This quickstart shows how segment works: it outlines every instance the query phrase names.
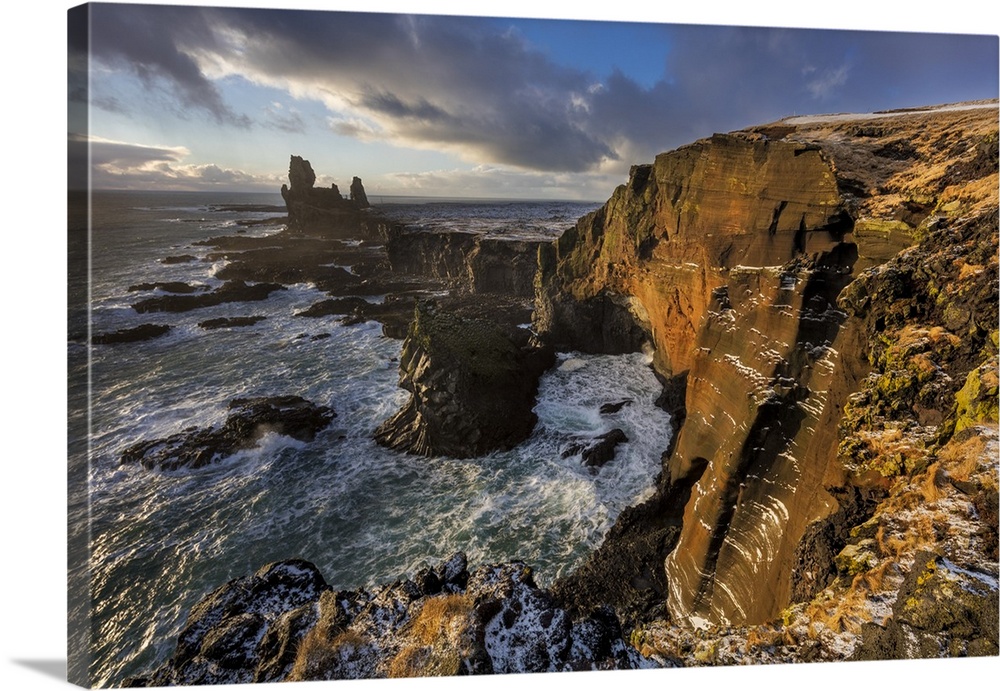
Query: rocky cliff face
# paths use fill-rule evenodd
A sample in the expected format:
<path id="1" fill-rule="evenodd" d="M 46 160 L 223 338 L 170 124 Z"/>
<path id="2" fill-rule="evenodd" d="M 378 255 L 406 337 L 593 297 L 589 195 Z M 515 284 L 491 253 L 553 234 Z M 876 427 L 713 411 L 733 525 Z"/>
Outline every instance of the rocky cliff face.
<path id="1" fill-rule="evenodd" d="M 657 370 L 684 383 L 686 418 L 665 466 L 661 497 L 673 487 L 693 483 L 676 543 L 665 561 L 669 611 L 674 620 L 721 624 L 760 622 L 774 617 L 790 602 L 802 538 L 852 503 L 847 468 L 838 453 L 843 434 L 838 428 L 850 396 L 861 387 L 872 363 L 866 356 L 872 326 L 852 317 L 836 299 L 863 269 L 874 267 L 963 213 L 987 213 L 996 198 L 996 169 L 980 144 L 996 132 L 995 108 L 976 111 L 912 114 L 862 120 L 795 122 L 713 137 L 657 157 L 652 165 L 633 167 L 627 184 L 617 189 L 607 204 L 540 252 L 535 327 L 557 347 L 614 352 L 651 344 Z"/>
<path id="2" fill-rule="evenodd" d="M 400 355 L 400 386 L 411 392 L 411 397 L 399 412 L 380 426 L 375 435 L 376 441 L 387 447 L 421 455 L 446 455 L 459 458 L 478 456 L 497 449 L 509 449 L 529 436 L 537 420 L 533 410 L 540 376 L 554 361 L 554 352 L 549 348 L 535 346 L 526 330 L 504 326 L 484 317 L 465 314 L 428 302 L 418 304 Z"/>
<path id="3" fill-rule="evenodd" d="M 547 240 L 514 239 L 487 236 L 481 233 L 456 231 L 423 231 L 402 227 L 394 230 L 387 242 L 386 249 L 393 270 L 401 273 L 434 277 L 451 281 L 460 288 L 474 294 L 497 294 L 521 298 L 532 298 L 534 294 L 534 281 L 537 265 L 536 258 L 539 246 L 548 244 Z"/>

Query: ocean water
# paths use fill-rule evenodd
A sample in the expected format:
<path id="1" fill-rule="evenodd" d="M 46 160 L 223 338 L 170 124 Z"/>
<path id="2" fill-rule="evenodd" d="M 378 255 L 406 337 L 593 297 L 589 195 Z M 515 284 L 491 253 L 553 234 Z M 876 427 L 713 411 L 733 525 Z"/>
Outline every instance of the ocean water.
<path id="1" fill-rule="evenodd" d="M 670 435 L 667 414 L 653 405 L 660 389 L 644 354 L 611 357 L 561 353 L 557 365 L 540 381 L 538 424 L 531 438 L 513 450 L 468 460 L 409 456 L 384 449 L 372 442 L 372 431 L 403 404 L 407 395 L 397 387 L 400 341 L 382 337 L 378 323 L 344 326 L 335 320 L 297 318 L 293 314 L 326 296 L 308 284 L 295 285 L 263 302 L 228 304 L 176 314 L 137 314 L 130 305 L 146 294 L 127 291 L 141 282 L 177 281 L 216 286 L 219 264 L 204 261 L 167 265 L 160 258 L 187 253 L 202 257 L 210 250 L 191 243 L 236 230 L 235 220 L 277 215 L 217 209 L 228 204 L 282 204 L 279 195 L 155 193 L 95 193 L 90 240 L 90 279 L 80 267 L 71 267 L 71 290 L 89 291 L 89 308 L 70 312 L 70 371 L 89 394 L 90 409 L 76 411 L 76 421 L 89 424 L 89 440 L 77 440 L 69 472 L 86 480 L 85 492 L 70 495 L 70 542 L 90 546 L 89 568 L 70 577 L 89 580 L 90 598 L 70 602 L 71 616 L 82 622 L 88 614 L 95 643 L 89 668 L 98 685 L 113 686 L 162 662 L 171 653 L 190 607 L 211 590 L 274 560 L 297 557 L 314 562 L 334 588 L 356 588 L 399 578 L 462 549 L 474 564 L 521 558 L 533 566 L 542 585 L 579 565 L 596 547 L 621 510 L 649 495 Z M 336 410 L 334 422 L 310 444 L 268 435 L 259 447 L 201 469 L 164 472 L 119 465 L 120 452 L 135 442 L 224 422 L 228 401 L 239 396 L 296 394 Z M 489 203 L 438 205 L 421 223 L 473 225 L 481 232 L 559 232 L 594 205 Z M 629 438 L 612 461 L 596 473 L 560 453 L 573 438 L 593 436 L 620 426 Z M 169 335 L 143 343 L 93 347 L 87 355 L 86 332 L 103 333 L 148 322 L 172 325 Z M 213 317 L 263 315 L 266 319 L 250 327 L 204 331 L 196 323 Z M 627 399 L 635 401 L 612 416 L 599 415 L 600 404 Z M 278 228 L 257 226 L 247 234 L 269 234 Z"/>

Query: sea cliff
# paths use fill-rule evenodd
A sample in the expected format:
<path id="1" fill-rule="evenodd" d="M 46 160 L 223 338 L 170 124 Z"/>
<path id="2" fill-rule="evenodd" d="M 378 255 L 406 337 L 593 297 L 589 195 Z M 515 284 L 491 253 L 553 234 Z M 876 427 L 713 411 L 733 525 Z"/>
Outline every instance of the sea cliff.
<path id="1" fill-rule="evenodd" d="M 857 510 L 856 488 L 872 489 L 849 474 L 853 463 L 844 450 L 844 413 L 872 370 L 872 350 L 889 335 L 883 322 L 863 320 L 850 295 L 885 280 L 877 267 L 903 249 L 973 223 L 987 228 L 976 239 L 988 249 L 996 222 L 996 110 L 963 108 L 809 120 L 797 119 L 710 138 L 659 156 L 652 165 L 636 166 L 606 204 L 540 254 L 535 325 L 541 336 L 559 347 L 605 352 L 632 349 L 643 338 L 655 349 L 655 368 L 684 392 L 684 422 L 664 466 L 661 496 L 676 485 L 694 485 L 682 511 L 674 504 L 659 511 L 681 513 L 679 536 L 663 555 L 670 616 L 676 621 L 718 624 L 755 624 L 774 618 L 791 602 L 793 588 L 823 577 L 799 568 L 802 540 L 819 522 Z M 974 353 L 987 346 L 996 321 L 996 257 L 981 260 L 984 290 L 960 309 L 994 317 L 972 326 L 954 323 L 948 333 Z M 964 379 L 975 358 L 953 368 L 940 357 L 927 367 L 947 369 L 955 382 Z M 915 285 L 882 297 L 876 309 L 886 309 L 888 301 L 912 298 Z M 940 423 L 948 414 L 949 398 L 939 397 L 929 418 Z M 913 316 L 932 317 L 911 303 Z"/>
<path id="2" fill-rule="evenodd" d="M 196 607 L 174 655 L 141 684 L 583 669 L 961 655 L 997 655 L 997 487 L 998 247 L 997 104 L 993 102 L 875 114 L 798 118 L 713 136 L 636 166 L 607 202 L 551 243 L 536 243 L 532 349 L 617 353 L 645 350 L 665 385 L 661 405 L 673 414 L 674 435 L 652 498 L 624 512 L 587 564 L 546 591 L 536 587 L 523 563 L 469 567 L 462 556 L 389 585 L 346 593 L 329 586 L 310 564 L 276 564 L 222 587 Z M 464 337 L 456 352 L 439 306 L 416 308 L 400 365 L 400 381 L 415 397 L 382 431 L 383 442 L 406 438 L 400 448 L 429 454 L 419 440 L 457 427 L 448 420 L 459 399 L 490 396 L 451 371 L 461 359 L 472 374 L 497 372 Z M 417 272 L 475 297 L 465 238 L 420 238 L 425 257 L 388 260 L 399 275 Z M 310 582 L 287 598 L 243 599 L 247 582 L 267 583 L 272 574 Z M 535 357 L 513 389 L 519 413 L 528 412 L 540 366 Z M 487 339 L 514 370 L 526 334 Z M 523 294 L 522 268 L 482 292 Z M 479 432 L 459 429 L 458 456 L 476 444 Z M 529 414 L 499 446 L 515 443 L 532 422 Z M 462 318 L 463 328 L 493 335 L 494 327 Z M 428 402 L 445 408 L 412 414 Z"/>

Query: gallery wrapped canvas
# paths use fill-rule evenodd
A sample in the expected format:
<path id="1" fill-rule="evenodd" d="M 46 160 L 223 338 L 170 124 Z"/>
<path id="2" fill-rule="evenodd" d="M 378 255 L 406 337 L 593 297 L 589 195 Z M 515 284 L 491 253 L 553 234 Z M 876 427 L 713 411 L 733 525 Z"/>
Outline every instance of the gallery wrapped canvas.
<path id="1" fill-rule="evenodd" d="M 998 37 L 994 36 L 224 7 L 93 3 L 68 11 L 69 680 L 87 687 L 134 687 L 998 656 Z"/>

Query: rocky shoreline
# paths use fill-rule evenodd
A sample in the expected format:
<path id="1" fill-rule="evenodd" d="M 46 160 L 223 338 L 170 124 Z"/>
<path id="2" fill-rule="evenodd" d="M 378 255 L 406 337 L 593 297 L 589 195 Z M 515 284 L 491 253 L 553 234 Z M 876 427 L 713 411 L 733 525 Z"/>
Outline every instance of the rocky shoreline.
<path id="1" fill-rule="evenodd" d="M 293 156 L 286 188 L 288 228 L 272 236 L 211 239 L 212 258 L 226 258 L 225 286 L 211 293 L 158 295 L 135 303 L 139 312 L 245 300 L 290 282 L 310 281 L 330 296 L 299 315 L 344 314 L 344 321 L 378 319 L 386 336 L 404 339 L 399 382 L 413 396 L 375 435 L 381 444 L 413 454 L 465 457 L 515 445 L 531 432 L 538 379 L 561 349 L 598 353 L 650 352 L 677 429 L 652 499 L 624 511 L 599 548 L 582 567 L 547 590 L 537 589 L 525 564 L 468 565 L 463 555 L 376 590 L 338 592 L 307 562 L 273 563 L 210 594 L 193 610 L 172 659 L 132 685 L 288 680 L 997 654 L 997 502 L 998 232 L 996 104 L 963 111 L 912 110 L 889 118 L 775 123 L 696 142 L 634 169 L 608 202 L 553 242 L 496 241 L 461 233 L 409 233 L 372 212 L 357 178 L 347 200 L 336 189 L 316 190 L 309 162 Z M 614 434 L 592 446 L 595 465 L 622 440 Z M 147 442 L 158 448 L 188 449 L 189 440 Z M 381 306 L 358 300 L 363 295 L 386 295 Z M 224 431 L 195 430 L 195 441 Z M 531 313 L 534 334 L 521 326 Z"/>

